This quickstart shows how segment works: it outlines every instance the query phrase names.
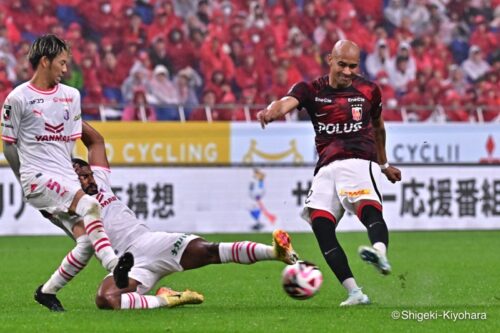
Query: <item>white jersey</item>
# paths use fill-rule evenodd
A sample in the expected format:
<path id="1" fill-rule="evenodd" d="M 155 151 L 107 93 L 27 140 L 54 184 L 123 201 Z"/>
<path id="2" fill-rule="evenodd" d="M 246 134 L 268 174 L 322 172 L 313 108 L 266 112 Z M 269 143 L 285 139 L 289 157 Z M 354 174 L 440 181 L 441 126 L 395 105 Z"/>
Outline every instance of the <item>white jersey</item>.
<path id="1" fill-rule="evenodd" d="M 143 221 L 138 219 L 133 211 L 128 206 L 118 199 L 112 191 L 109 178 L 110 170 L 106 168 L 95 166 L 91 166 L 92 171 L 99 190 L 99 193 L 94 196 L 99 202 L 101 206 L 101 216 L 104 227 L 110 239 L 113 248 L 119 252 L 119 254 L 123 254 L 135 240 L 145 233 L 150 231 Z"/>
<path id="2" fill-rule="evenodd" d="M 77 89 L 59 83 L 51 91 L 43 91 L 36 88 L 27 81 L 15 88 L 6 98 L 2 111 L 2 140 L 17 145 L 20 162 L 21 183 L 25 179 L 30 178 L 39 173 L 54 175 L 67 179 L 78 181 L 71 162 L 71 155 L 75 142 L 82 134 L 82 123 L 81 116 L 80 95 Z M 22 184 L 26 191 L 26 184 Z"/>

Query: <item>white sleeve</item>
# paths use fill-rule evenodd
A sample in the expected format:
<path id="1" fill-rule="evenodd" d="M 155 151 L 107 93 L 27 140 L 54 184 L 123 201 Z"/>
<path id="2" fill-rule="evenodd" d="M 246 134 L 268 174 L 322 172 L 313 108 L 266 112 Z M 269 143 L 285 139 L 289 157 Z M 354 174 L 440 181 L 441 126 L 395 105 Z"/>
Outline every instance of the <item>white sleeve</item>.
<path id="1" fill-rule="evenodd" d="M 21 120 L 23 116 L 23 105 L 21 101 L 13 96 L 9 95 L 6 100 L 2 108 L 2 117 L 1 119 L 2 135 L 1 137 L 3 141 L 10 143 L 17 143 L 18 135 L 20 130 Z"/>
<path id="2" fill-rule="evenodd" d="M 109 187 L 111 187 L 110 182 L 110 176 L 111 170 L 108 168 L 103 167 L 99 166 L 91 165 L 91 169 L 93 173 L 93 175 L 97 182 L 104 184 L 105 184 Z"/>
<path id="3" fill-rule="evenodd" d="M 80 138 L 81 138 L 82 134 L 82 123 L 81 104 L 81 100 L 80 93 L 75 88 L 75 94 L 74 103 L 72 103 L 73 107 L 72 113 L 71 115 L 73 122 L 72 121 L 73 126 L 71 134 L 71 140 L 75 141 Z"/>

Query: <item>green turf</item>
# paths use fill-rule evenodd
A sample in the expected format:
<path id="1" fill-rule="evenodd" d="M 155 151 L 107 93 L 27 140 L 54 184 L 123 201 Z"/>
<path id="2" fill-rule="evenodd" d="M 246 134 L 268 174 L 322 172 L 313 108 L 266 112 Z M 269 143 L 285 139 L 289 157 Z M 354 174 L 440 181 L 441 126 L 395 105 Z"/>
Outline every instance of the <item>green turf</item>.
<path id="1" fill-rule="evenodd" d="M 294 246 L 302 257 L 318 264 L 325 277 L 325 282 L 319 294 L 310 300 L 296 301 L 285 295 L 281 288 L 280 277 L 283 264 L 275 262 L 266 262 L 248 266 L 232 264 L 211 266 L 171 276 L 161 281 L 175 289 L 190 288 L 205 294 L 204 304 L 176 308 L 135 311 L 98 311 L 93 302 L 96 289 L 105 272 L 95 260 L 61 292 L 59 297 L 68 311 L 64 313 L 51 313 L 33 301 L 33 292 L 37 286 L 46 280 L 72 245 L 69 239 L 61 237 L 0 237 L 0 274 L 3 284 L 0 295 L 0 332 L 229 332 L 447 332 L 500 332 L 500 231 L 482 232 L 430 232 L 392 233 L 390 253 L 393 274 L 387 277 L 380 276 L 373 268 L 361 262 L 356 255 L 357 246 L 366 243 L 366 233 L 341 233 L 339 238 L 345 249 L 358 282 L 373 301 L 372 305 L 346 309 L 337 306 L 346 296 L 325 263 L 311 234 L 292 234 Z M 417 316 L 462 314 L 484 312 L 487 320 L 454 320 L 442 318 L 418 321 Z M 265 234 L 228 235 L 207 235 L 213 241 L 251 240 L 268 243 L 270 236 Z M 414 316 L 412 320 L 393 320 L 390 315 L 395 311 Z"/>

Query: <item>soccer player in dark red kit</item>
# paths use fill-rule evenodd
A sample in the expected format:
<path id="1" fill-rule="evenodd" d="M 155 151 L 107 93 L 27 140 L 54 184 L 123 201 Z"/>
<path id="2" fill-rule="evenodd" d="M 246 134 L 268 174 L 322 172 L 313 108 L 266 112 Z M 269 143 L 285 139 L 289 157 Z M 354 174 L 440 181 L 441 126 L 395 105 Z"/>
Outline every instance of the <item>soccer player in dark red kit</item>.
<path id="1" fill-rule="evenodd" d="M 314 127 L 316 148 L 319 156 L 312 185 L 305 203 L 303 216 L 311 225 L 325 259 L 336 276 L 348 293 L 348 298 L 339 306 L 349 306 L 370 303 L 369 297 L 360 290 L 353 276 L 346 256 L 336 237 L 336 226 L 346 210 L 356 214 L 367 230 L 372 246 L 361 246 L 358 252 L 363 260 L 374 265 L 383 275 L 389 274 L 391 270 L 386 254 L 388 243 L 388 230 L 382 214 L 382 199 L 379 190 L 379 179 L 382 173 L 393 183 L 402 179 L 400 170 L 390 165 L 387 160 L 385 148 L 386 134 L 381 113 L 382 107 L 380 90 L 376 84 L 363 78 L 357 74 L 360 58 L 360 48 L 352 41 L 340 40 L 334 46 L 328 58 L 330 69 L 328 76 L 321 77 L 312 82 L 301 82 L 294 85 L 285 97 L 273 102 L 257 114 L 257 118 L 263 127 L 297 108 L 306 108 Z"/>

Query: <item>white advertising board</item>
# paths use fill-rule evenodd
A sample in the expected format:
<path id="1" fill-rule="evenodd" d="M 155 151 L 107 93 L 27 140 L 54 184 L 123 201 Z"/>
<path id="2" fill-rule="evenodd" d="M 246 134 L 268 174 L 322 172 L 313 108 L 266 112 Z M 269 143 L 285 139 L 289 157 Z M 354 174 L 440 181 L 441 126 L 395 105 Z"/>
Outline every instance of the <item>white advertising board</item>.
<path id="1" fill-rule="evenodd" d="M 412 163 L 426 164 L 479 163 L 495 163 L 500 164 L 500 124 L 414 124 L 386 123 L 387 140 L 386 147 L 388 158 L 391 163 L 407 164 Z M 317 157 L 314 142 L 314 132 L 311 122 L 284 123 L 277 122 L 271 124 L 263 131 L 258 123 L 231 123 L 231 163 L 238 164 L 248 164 L 259 163 L 272 164 L 276 163 L 285 164 L 316 163 Z"/>
<path id="2" fill-rule="evenodd" d="M 299 217 L 313 174 L 313 167 L 270 167 L 257 170 L 248 167 L 232 168 L 167 168 L 163 167 L 145 168 L 112 168 L 112 179 L 116 195 L 127 204 L 155 230 L 192 232 L 196 233 L 235 232 L 270 231 L 277 227 L 292 231 L 310 231 L 309 225 Z M 492 166 L 442 167 L 422 167 L 415 166 L 402 168 L 404 180 L 396 185 L 384 180 L 381 187 L 384 198 L 384 215 L 390 230 L 423 230 L 500 229 L 500 168 Z M 63 234 L 59 230 L 43 219 L 40 214 L 21 201 L 21 188 L 8 168 L 0 168 L 0 235 L 39 234 Z M 340 231 L 365 230 L 355 216 L 345 215 L 338 226 Z"/>

